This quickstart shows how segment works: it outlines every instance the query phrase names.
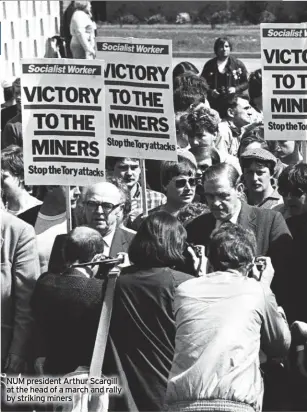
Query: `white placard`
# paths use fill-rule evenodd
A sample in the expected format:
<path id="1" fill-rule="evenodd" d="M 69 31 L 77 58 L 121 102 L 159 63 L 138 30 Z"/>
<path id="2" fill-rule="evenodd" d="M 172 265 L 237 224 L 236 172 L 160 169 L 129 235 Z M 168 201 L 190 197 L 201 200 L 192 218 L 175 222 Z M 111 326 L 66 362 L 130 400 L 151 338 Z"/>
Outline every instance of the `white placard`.
<path id="1" fill-rule="evenodd" d="M 95 61 L 63 59 L 22 59 L 21 92 L 25 179 L 26 184 L 33 185 L 87 185 L 104 180 L 105 174 L 105 153 L 104 80 L 104 62 L 96 60 Z"/>
<path id="2" fill-rule="evenodd" d="M 267 24 L 261 24 L 261 48 L 263 81 L 262 85 L 263 95 L 264 129 L 264 135 L 266 140 L 306 140 L 307 136 L 307 24 Z"/>
<path id="3" fill-rule="evenodd" d="M 168 40 L 125 38 L 96 38 L 97 58 L 105 60 L 106 113 L 106 156 L 133 157 L 144 159 L 177 160 L 175 118 L 174 120 L 172 75 L 172 42 Z"/>

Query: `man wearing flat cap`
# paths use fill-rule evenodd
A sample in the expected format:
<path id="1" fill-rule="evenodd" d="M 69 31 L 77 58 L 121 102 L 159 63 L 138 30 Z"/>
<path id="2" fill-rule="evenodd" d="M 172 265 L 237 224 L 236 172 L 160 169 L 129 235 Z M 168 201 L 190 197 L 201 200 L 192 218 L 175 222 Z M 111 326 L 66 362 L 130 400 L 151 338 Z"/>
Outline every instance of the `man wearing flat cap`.
<path id="1" fill-rule="evenodd" d="M 283 203 L 283 199 L 275 188 L 275 181 L 273 177 L 277 160 L 273 154 L 262 148 L 256 148 L 254 149 L 249 149 L 242 153 L 240 160 L 243 173 L 243 179 L 246 189 L 247 201 L 249 205 L 256 206 L 262 208 L 271 209 L 280 204 Z"/>

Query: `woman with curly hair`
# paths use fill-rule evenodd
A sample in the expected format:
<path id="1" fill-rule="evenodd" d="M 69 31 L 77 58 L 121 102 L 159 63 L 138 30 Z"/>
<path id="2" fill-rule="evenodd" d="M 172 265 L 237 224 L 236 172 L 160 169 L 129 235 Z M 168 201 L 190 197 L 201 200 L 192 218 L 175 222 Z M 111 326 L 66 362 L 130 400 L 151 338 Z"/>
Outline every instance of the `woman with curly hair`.
<path id="1" fill-rule="evenodd" d="M 245 66 L 242 62 L 231 55 L 232 45 L 227 37 L 220 37 L 215 42 L 214 47 L 215 57 L 206 63 L 202 71 L 201 75 L 207 82 L 209 86 L 208 100 L 212 108 L 218 110 L 221 101 L 227 96 L 241 93 L 248 88 L 247 70 Z"/>
<path id="2" fill-rule="evenodd" d="M 214 109 L 208 108 L 203 105 L 199 105 L 199 106 L 191 108 L 188 112 L 181 117 L 181 124 L 183 129 L 188 136 L 191 148 L 198 146 L 206 147 L 210 147 L 214 144 L 218 131 L 218 126 L 221 121 L 219 114 Z"/>
<path id="3" fill-rule="evenodd" d="M 182 127 L 189 139 L 190 150 L 198 159 L 197 163 L 200 164 L 202 159 L 208 158 L 207 153 L 206 156 L 202 149 L 214 149 L 214 150 L 209 157 L 213 156 L 213 160 L 217 158 L 219 159 L 218 163 L 224 162 L 232 164 L 241 174 L 241 169 L 239 163 L 238 158 L 227 153 L 221 152 L 217 149 L 215 144 L 218 137 L 218 127 L 221 121 L 219 114 L 214 110 L 200 105 L 197 107 L 190 110 L 187 114 L 183 115 L 182 122 Z"/>

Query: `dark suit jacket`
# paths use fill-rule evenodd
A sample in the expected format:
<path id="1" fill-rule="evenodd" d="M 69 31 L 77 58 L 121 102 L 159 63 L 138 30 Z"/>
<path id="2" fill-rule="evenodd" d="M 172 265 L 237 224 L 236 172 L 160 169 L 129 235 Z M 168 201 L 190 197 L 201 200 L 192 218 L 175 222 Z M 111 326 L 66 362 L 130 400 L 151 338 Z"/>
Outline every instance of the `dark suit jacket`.
<path id="1" fill-rule="evenodd" d="M 292 301 L 290 317 L 289 321 L 299 320 L 307 322 L 307 213 L 292 217 L 286 220 L 293 238 L 294 248 L 293 246 L 292 273 L 292 277 L 291 288 L 289 292 Z"/>
<path id="2" fill-rule="evenodd" d="M 135 233 L 133 230 L 122 227 L 117 227 L 113 239 L 111 246 L 109 255 L 112 257 L 116 257 L 117 253 L 123 252 L 127 253 L 131 242 L 134 237 Z M 63 248 L 65 240 L 67 236 L 66 234 L 61 234 L 63 235 L 58 235 L 55 239 L 53 247 L 51 252 L 48 269 L 48 272 L 57 273 L 61 273 L 65 268 L 65 263 L 63 257 Z"/>
<path id="3" fill-rule="evenodd" d="M 262 209 L 242 203 L 242 207 L 238 219 L 238 223 L 244 227 L 253 231 L 256 237 L 257 247 L 256 256 L 270 256 L 275 272 L 273 281 L 271 286 L 273 291 L 276 295 L 278 303 L 284 305 L 288 305 L 287 296 L 287 289 L 290 281 L 292 248 L 292 238 L 286 223 L 284 219 L 280 213 L 270 209 Z M 210 236 L 216 225 L 216 220 L 212 214 L 208 213 L 200 216 L 188 223 L 186 227 L 188 238 L 188 242 L 208 246 L 210 241 Z"/>
<path id="4" fill-rule="evenodd" d="M 62 375 L 73 371 L 79 366 L 88 366 L 92 356 L 104 291 L 104 281 L 99 279 L 89 279 L 81 272 L 76 269 L 69 269 L 62 275 L 50 273 L 43 274 L 38 280 L 31 300 L 34 316 L 45 344 L 44 353 L 40 354 L 46 356 L 45 372 L 49 374 Z"/>

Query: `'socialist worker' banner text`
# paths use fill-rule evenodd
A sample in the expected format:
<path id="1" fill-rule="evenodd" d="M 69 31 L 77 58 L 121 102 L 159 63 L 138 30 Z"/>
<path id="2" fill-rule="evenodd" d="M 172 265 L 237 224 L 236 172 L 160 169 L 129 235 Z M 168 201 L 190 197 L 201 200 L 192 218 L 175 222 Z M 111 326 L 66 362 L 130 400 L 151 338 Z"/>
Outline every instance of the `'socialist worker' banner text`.
<path id="1" fill-rule="evenodd" d="M 98 61 L 55 59 L 23 59 L 21 83 L 22 117 L 24 148 L 25 180 L 28 185 L 86 185 L 104 180 L 105 145 L 104 134 L 105 127 L 104 112 L 104 62 Z"/>
<path id="2" fill-rule="evenodd" d="M 106 113 L 106 155 L 110 156 L 135 157 L 146 159 L 177 160 L 175 124 L 173 106 L 172 73 L 172 41 L 162 40 L 127 38 L 96 38 L 97 57 L 105 61 Z"/>
<path id="3" fill-rule="evenodd" d="M 307 24 L 261 24 L 261 38 L 263 83 L 262 88 L 263 92 L 264 130 L 266 139 L 271 140 L 306 140 L 307 132 Z"/>

